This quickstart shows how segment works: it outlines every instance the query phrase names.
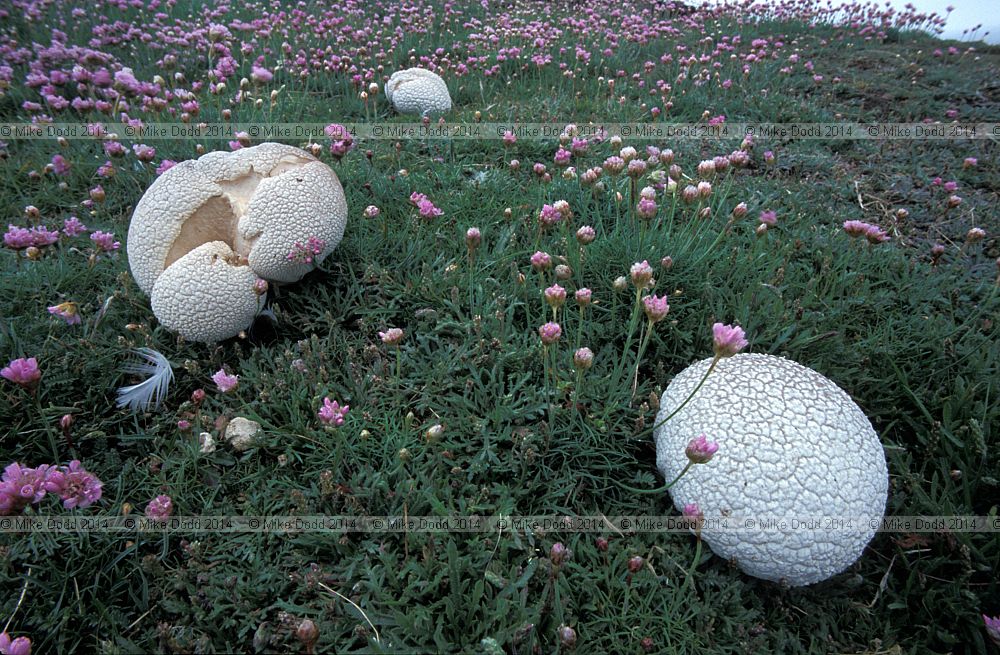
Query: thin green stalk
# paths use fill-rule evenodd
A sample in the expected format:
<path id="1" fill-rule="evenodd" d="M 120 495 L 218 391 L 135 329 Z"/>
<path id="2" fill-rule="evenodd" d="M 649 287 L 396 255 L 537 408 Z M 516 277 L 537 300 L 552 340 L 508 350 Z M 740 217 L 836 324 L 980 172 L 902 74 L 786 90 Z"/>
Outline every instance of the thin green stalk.
<path id="1" fill-rule="evenodd" d="M 699 390 L 712 372 L 721 358 L 719 355 L 716 355 L 710 365 L 708 369 L 698 384 L 687 397 L 677 408 L 661 421 L 645 431 L 636 436 L 643 436 L 654 431 L 667 422 L 683 409 Z"/>
<path id="2" fill-rule="evenodd" d="M 682 478 L 695 463 L 689 460 L 683 470 L 670 482 L 660 487 L 652 489 L 639 489 L 620 484 L 618 487 L 627 491 L 640 494 L 660 494 L 668 490 Z"/>
<path id="3" fill-rule="evenodd" d="M 640 344 L 637 352 L 634 370 L 632 390 L 632 394 L 631 399 L 634 399 L 637 388 L 638 370 L 645 350 L 648 345 L 654 326 L 653 321 L 648 321 L 645 327 L 645 332 L 640 339 Z"/>
<path id="4" fill-rule="evenodd" d="M 625 345 L 622 352 L 622 356 L 616 369 L 615 379 L 618 380 L 623 372 L 623 365 L 626 358 L 626 354 L 630 351 L 631 344 L 638 318 L 642 290 L 640 287 L 636 292 Z"/>

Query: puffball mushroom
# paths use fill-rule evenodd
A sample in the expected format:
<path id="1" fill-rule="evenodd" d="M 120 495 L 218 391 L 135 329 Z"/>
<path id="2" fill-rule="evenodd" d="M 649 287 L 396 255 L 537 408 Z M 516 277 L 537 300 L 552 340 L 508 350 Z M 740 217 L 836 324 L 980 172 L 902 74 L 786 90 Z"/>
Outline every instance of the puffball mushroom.
<path id="1" fill-rule="evenodd" d="M 415 67 L 393 73 L 385 86 L 385 95 L 399 113 L 426 115 L 451 111 L 452 103 L 446 83 L 439 75 L 425 69 Z"/>
<path id="2" fill-rule="evenodd" d="M 670 490 L 676 508 L 696 502 L 706 519 L 700 535 L 716 555 L 733 560 L 746 574 L 795 586 L 813 584 L 841 572 L 857 560 L 876 531 L 871 522 L 882 519 L 889 484 L 883 445 L 862 410 L 833 382 L 813 370 L 781 357 L 758 354 L 742 354 L 720 360 L 701 388 L 676 415 L 656 430 L 657 466 L 668 481 L 676 478 L 688 463 L 684 450 L 689 440 L 703 433 L 721 444 L 710 462 L 693 466 Z M 713 360 L 707 359 L 690 366 L 673 379 L 662 396 L 656 423 L 660 423 L 694 391 Z M 743 531 L 713 527 L 711 519 L 725 517 L 760 520 L 770 518 L 786 519 L 783 527 L 759 525 Z M 823 517 L 852 517 L 854 525 L 815 530 L 793 523 Z"/>
<path id="3" fill-rule="evenodd" d="M 230 338 L 249 326 L 265 301 L 255 286 L 259 279 L 281 282 L 296 282 L 329 255 L 341 241 L 346 223 L 347 205 L 341 185 L 333 170 L 304 150 L 279 143 L 266 143 L 232 152 L 215 152 L 172 166 L 152 184 L 137 204 L 129 228 L 127 246 L 130 268 L 140 288 L 150 295 L 154 314 L 167 327 L 192 340 L 209 342 Z M 323 249 L 309 261 L 289 256 L 312 237 L 323 243 Z"/>

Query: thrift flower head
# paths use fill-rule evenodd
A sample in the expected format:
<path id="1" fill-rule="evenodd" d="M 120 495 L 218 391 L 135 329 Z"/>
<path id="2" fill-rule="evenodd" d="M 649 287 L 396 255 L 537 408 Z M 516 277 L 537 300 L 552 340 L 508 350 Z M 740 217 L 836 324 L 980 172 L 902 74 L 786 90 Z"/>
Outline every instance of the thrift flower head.
<path id="1" fill-rule="evenodd" d="M 27 248 L 32 246 L 39 247 L 50 245 L 58 240 L 59 236 L 59 231 L 49 231 L 43 224 L 30 229 L 16 226 L 9 224 L 7 233 L 4 234 L 4 244 L 8 247 L 14 249 L 20 249 Z"/>
<path id="2" fill-rule="evenodd" d="M 649 322 L 654 324 L 663 320 L 666 316 L 669 310 L 668 300 L 667 296 L 658 297 L 654 295 L 650 295 L 643 298 L 643 307 Z"/>
<path id="3" fill-rule="evenodd" d="M 703 515 L 697 503 L 687 503 L 684 507 L 682 513 L 685 518 L 696 519 Z"/>
<path id="4" fill-rule="evenodd" d="M 65 509 L 83 508 L 92 504 L 102 497 L 102 482 L 94 475 L 85 470 L 79 460 L 73 460 L 66 466 L 51 470 L 45 483 L 46 490 L 59 495 Z"/>
<path id="5" fill-rule="evenodd" d="M 776 226 L 776 212 L 772 210 L 767 210 L 761 212 L 759 217 L 760 223 L 764 224 L 770 227 Z"/>
<path id="6" fill-rule="evenodd" d="M 391 328 L 384 332 L 378 332 L 378 335 L 385 345 L 396 346 L 400 343 L 404 335 L 403 329 L 397 328 Z"/>
<path id="7" fill-rule="evenodd" d="M 212 379 L 216 384 L 220 392 L 227 393 L 237 387 L 239 376 L 237 375 L 228 375 L 223 368 L 212 375 Z"/>
<path id="8" fill-rule="evenodd" d="M 470 252 L 476 251 L 481 242 L 481 231 L 475 227 L 470 227 L 467 231 L 465 237 L 467 247 Z"/>
<path id="9" fill-rule="evenodd" d="M 977 158 L 973 157 L 969 157 L 964 159 L 963 164 L 963 169 L 973 168 L 977 166 L 978 162 Z"/>
<path id="10" fill-rule="evenodd" d="M 172 498 L 167 495 L 158 495 L 149 502 L 145 510 L 145 517 L 155 520 L 164 520 L 172 514 L 173 506 Z"/>
<path id="11" fill-rule="evenodd" d="M 20 358 L 10 361 L 7 367 L 0 369 L 0 376 L 14 383 L 26 388 L 31 388 L 35 386 L 40 379 L 41 375 L 36 358 L 32 357 L 30 358 Z"/>
<path id="12" fill-rule="evenodd" d="M 5 467 L 0 486 L 0 515 L 11 514 L 21 511 L 25 506 L 39 502 L 45 495 L 46 491 L 45 484 L 49 474 L 49 467 L 45 465 L 36 468 L 22 467 L 18 462 L 13 462 Z"/>
<path id="13" fill-rule="evenodd" d="M 707 440 L 707 436 L 703 434 L 698 437 L 691 440 L 685 449 L 685 453 L 691 462 L 697 464 L 702 464 L 710 461 L 719 448 L 718 443 Z"/>
<path id="14" fill-rule="evenodd" d="M 326 246 L 325 241 L 314 236 L 310 236 L 304 244 L 300 242 L 295 242 L 293 250 L 285 257 L 290 261 L 302 264 L 311 264 L 315 258 L 322 253 Z"/>
<path id="15" fill-rule="evenodd" d="M 984 614 L 982 616 L 984 620 L 985 628 L 990 639 L 998 646 L 1000 646 L 1000 617 L 990 617 Z"/>
<path id="16" fill-rule="evenodd" d="M 867 239 L 871 244 L 880 243 L 889 240 L 888 235 L 879 227 L 868 223 L 856 220 L 852 220 L 843 222 L 843 230 L 850 236 L 861 236 Z"/>
<path id="17" fill-rule="evenodd" d="M 574 352 L 574 365 L 579 369 L 583 370 L 590 369 L 593 363 L 594 354 L 588 347 L 582 347 Z"/>
<path id="18" fill-rule="evenodd" d="M 560 308 L 565 302 L 567 293 L 565 289 L 557 284 L 555 284 L 544 290 L 545 301 L 553 308 Z"/>
<path id="19" fill-rule="evenodd" d="M 552 261 L 550 255 L 541 251 L 537 251 L 531 256 L 530 260 L 532 267 L 537 271 L 541 271 L 546 270 L 551 267 Z"/>
<path id="20" fill-rule="evenodd" d="M 539 327 L 538 331 L 543 344 L 547 346 L 557 343 L 561 336 L 561 328 L 559 324 L 554 322 L 549 322 Z"/>
<path id="21" fill-rule="evenodd" d="M 118 250 L 120 247 L 120 242 L 114 241 L 114 237 L 113 233 L 108 233 L 98 230 L 91 234 L 90 237 L 100 251 L 107 252 Z"/>
<path id="22" fill-rule="evenodd" d="M 643 261 L 632 265 L 630 272 L 632 282 L 637 289 L 643 289 L 650 285 L 654 271 L 647 261 Z"/>
<path id="23" fill-rule="evenodd" d="M 81 323 L 81 318 L 78 311 L 78 305 L 74 302 L 65 302 L 57 305 L 48 307 L 48 312 L 65 320 L 68 325 L 75 325 Z"/>
<path id="24" fill-rule="evenodd" d="M 576 240 L 582 245 L 587 245 L 593 242 L 596 237 L 596 232 L 592 226 L 581 226 L 576 233 Z"/>
<path id="25" fill-rule="evenodd" d="M 715 355 L 720 358 L 727 357 L 734 355 L 747 346 L 748 342 L 745 338 L 745 334 L 742 328 L 738 326 L 725 325 L 721 323 L 715 323 L 713 326 L 713 344 Z"/>
<path id="26" fill-rule="evenodd" d="M 3 655 L 30 655 L 31 651 L 31 642 L 29 638 L 25 636 L 18 637 L 12 640 L 5 631 L 0 636 L 0 652 Z"/>
<path id="27" fill-rule="evenodd" d="M 364 211 L 364 217 L 369 219 L 378 217 L 380 214 L 380 208 L 374 205 L 369 205 Z"/>
<path id="28" fill-rule="evenodd" d="M 87 228 L 77 217 L 72 216 L 64 221 L 63 233 L 68 237 L 74 237 L 86 232 Z"/>
<path id="29" fill-rule="evenodd" d="M 650 219 L 654 217 L 657 211 L 657 205 L 654 200 L 643 197 L 638 203 L 636 210 L 639 217 L 645 219 Z"/>
<path id="30" fill-rule="evenodd" d="M 539 214 L 539 221 L 544 227 L 549 227 L 559 223 L 563 217 L 561 213 L 554 207 L 548 204 L 544 204 Z"/>
<path id="31" fill-rule="evenodd" d="M 429 200 L 425 198 L 421 200 L 417 203 L 418 212 L 422 218 L 428 219 L 440 216 L 444 213 Z"/>
<path id="32" fill-rule="evenodd" d="M 582 308 L 590 304 L 592 299 L 592 290 L 588 288 L 580 288 L 575 293 L 575 300 Z"/>
<path id="33" fill-rule="evenodd" d="M 326 425 L 334 427 L 340 427 L 344 422 L 349 409 L 348 405 L 341 406 L 337 401 L 332 401 L 325 396 L 323 404 L 318 413 L 319 420 Z"/>

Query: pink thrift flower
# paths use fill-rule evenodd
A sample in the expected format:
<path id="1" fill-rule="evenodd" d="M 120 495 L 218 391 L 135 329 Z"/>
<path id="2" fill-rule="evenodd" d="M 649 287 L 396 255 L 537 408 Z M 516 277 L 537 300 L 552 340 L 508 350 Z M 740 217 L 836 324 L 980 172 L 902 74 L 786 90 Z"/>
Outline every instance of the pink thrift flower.
<path id="1" fill-rule="evenodd" d="M 10 248 L 18 250 L 26 248 L 33 245 L 33 241 L 31 231 L 25 228 L 9 224 L 8 230 L 4 235 L 4 245 Z"/>
<path id="2" fill-rule="evenodd" d="M 551 267 L 552 261 L 550 255 L 544 252 L 537 251 L 531 256 L 530 260 L 532 267 L 537 271 L 541 271 L 546 270 Z"/>
<path id="3" fill-rule="evenodd" d="M 365 210 L 363 214 L 365 218 L 372 219 L 378 217 L 380 214 L 380 208 L 374 205 L 368 205 Z"/>
<path id="4" fill-rule="evenodd" d="M 1000 617 L 990 617 L 984 614 L 982 616 L 987 634 L 990 639 L 995 645 L 1000 646 Z"/>
<path id="5" fill-rule="evenodd" d="M 739 326 L 725 325 L 721 323 L 715 323 L 713 326 L 713 346 L 716 357 L 720 358 L 732 356 L 736 354 L 748 345 L 743 329 Z"/>
<path id="6" fill-rule="evenodd" d="M 145 510 L 145 516 L 150 519 L 157 520 L 165 520 L 173 513 L 173 502 L 171 497 L 167 495 L 158 495 L 149 502 Z"/>
<path id="7" fill-rule="evenodd" d="M 120 249 L 120 242 L 114 241 L 114 234 L 97 230 L 89 236 L 99 250 L 103 252 L 110 252 Z"/>
<path id="8" fill-rule="evenodd" d="M 692 519 L 697 519 L 703 515 L 697 503 L 688 503 L 684 505 L 682 513 L 685 518 Z"/>
<path id="9" fill-rule="evenodd" d="M 68 173 L 71 167 L 68 161 L 60 154 L 57 154 L 52 157 L 51 164 L 54 172 L 58 175 L 64 175 Z"/>
<path id="10" fill-rule="evenodd" d="M 943 189 L 948 192 L 951 193 L 958 189 L 958 183 L 955 181 L 948 181 L 943 184 Z"/>
<path id="11" fill-rule="evenodd" d="M 586 225 L 579 228 L 576 233 L 576 240 L 582 245 L 587 245 L 593 242 L 596 238 L 596 232 L 593 227 Z"/>
<path id="12" fill-rule="evenodd" d="M 153 160 L 155 156 L 155 150 L 153 147 L 143 144 L 134 144 L 132 148 L 137 158 L 143 162 L 149 162 Z"/>
<path id="13" fill-rule="evenodd" d="M 502 139 L 505 145 L 512 145 L 516 143 L 517 139 L 515 134 L 512 131 L 508 130 L 504 132 Z"/>
<path id="14" fill-rule="evenodd" d="M 63 233 L 68 237 L 74 237 L 87 232 L 87 226 L 82 223 L 77 217 L 72 216 L 64 220 Z"/>
<path id="15" fill-rule="evenodd" d="M 654 217 L 658 208 L 656 203 L 654 200 L 647 198 L 643 198 L 638 202 L 636 210 L 639 217 L 645 219 L 650 219 Z"/>
<path id="16" fill-rule="evenodd" d="M 549 227 L 558 223 L 562 220 L 563 216 L 554 206 L 548 204 L 544 204 L 539 214 L 539 221 L 544 227 Z"/>
<path id="17" fill-rule="evenodd" d="M 18 637 L 12 640 L 5 631 L 0 636 L 0 652 L 4 655 L 30 655 L 31 651 L 31 642 L 29 638 L 25 636 Z"/>
<path id="18" fill-rule="evenodd" d="M 969 157 L 964 159 L 963 164 L 963 169 L 973 168 L 977 166 L 978 162 L 977 158 L 973 157 Z"/>
<path id="19" fill-rule="evenodd" d="M 239 375 L 229 375 L 222 369 L 221 369 L 214 374 L 213 374 L 211 379 L 215 382 L 220 392 L 227 393 L 235 388 L 238 384 Z"/>
<path id="20" fill-rule="evenodd" d="M 480 230 L 475 227 L 470 227 L 467 231 L 465 237 L 466 244 L 469 251 L 473 252 L 477 249 L 481 242 L 482 235 Z"/>
<path id="21" fill-rule="evenodd" d="M 643 298 L 644 311 L 650 323 L 654 324 L 660 322 L 665 318 L 669 311 L 668 296 L 658 297 L 654 295 L 650 295 Z"/>
<path id="22" fill-rule="evenodd" d="M 772 210 L 767 210 L 761 212 L 759 217 L 760 223 L 769 226 L 767 227 L 772 227 L 776 225 L 776 212 Z"/>
<path id="23" fill-rule="evenodd" d="M 323 405 L 318 412 L 318 416 L 322 423 L 328 426 L 336 427 L 340 427 L 344 422 L 349 409 L 349 405 L 340 406 L 337 401 L 332 401 L 325 396 Z"/>
<path id="24" fill-rule="evenodd" d="M 592 290 L 588 288 L 580 288 L 575 293 L 575 300 L 582 308 L 590 304 L 592 299 Z"/>
<path id="25" fill-rule="evenodd" d="M 699 464 L 703 464 L 709 462 L 717 451 L 719 447 L 718 443 L 714 442 L 708 440 L 704 433 L 698 437 L 691 440 L 685 450 L 685 454 L 692 463 Z"/>
<path id="26" fill-rule="evenodd" d="M 36 358 L 33 357 L 29 358 L 21 358 L 10 361 L 7 367 L 0 369 L 0 376 L 16 384 L 29 389 L 35 386 L 40 379 L 41 375 Z"/>
<path id="27" fill-rule="evenodd" d="M 556 152 L 554 156 L 554 163 L 558 166 L 568 166 L 572 158 L 572 154 L 570 151 L 560 147 Z"/>
<path id="28" fill-rule="evenodd" d="M 62 498 L 64 509 L 85 508 L 100 499 L 102 495 L 102 482 L 94 475 L 85 470 L 79 460 L 73 460 L 67 466 L 51 470 L 45 483 L 45 490 L 57 494 Z"/>
<path id="29" fill-rule="evenodd" d="M 119 157 L 125 155 L 125 148 L 120 142 L 108 140 L 110 141 L 104 141 L 103 147 L 106 154 L 111 157 Z"/>
<path id="30" fill-rule="evenodd" d="M 594 353 L 587 347 L 582 347 L 574 352 L 574 364 L 578 369 L 583 370 L 590 369 L 592 366 L 594 357 Z"/>
<path id="31" fill-rule="evenodd" d="M 75 325 L 81 323 L 81 318 L 78 311 L 78 305 L 74 302 L 65 302 L 57 305 L 48 307 L 48 312 L 65 320 L 68 325 Z"/>
<path id="32" fill-rule="evenodd" d="M 157 176 L 161 175 L 171 168 L 175 166 L 177 162 L 169 159 L 163 159 L 156 169 Z"/>
<path id="33" fill-rule="evenodd" d="M 251 72 L 251 79 L 258 84 L 265 84 L 269 82 L 273 79 L 273 73 L 265 68 L 257 66 L 253 66 Z"/>
<path id="34" fill-rule="evenodd" d="M 434 218 L 442 215 L 443 211 L 438 208 L 428 199 L 424 199 L 417 203 L 418 210 L 421 217 L 427 219 Z"/>
<path id="35" fill-rule="evenodd" d="M 545 301 L 553 308 L 560 308 L 565 302 L 567 294 L 566 290 L 558 284 L 555 284 L 544 290 Z"/>
<path id="36" fill-rule="evenodd" d="M 549 322 L 539 327 L 538 331 L 543 344 L 546 345 L 551 345 L 557 343 L 561 336 L 562 331 L 560 325 L 554 322 Z"/>
<path id="37" fill-rule="evenodd" d="M 427 195 L 416 192 L 413 192 L 409 197 L 410 202 L 414 205 L 418 205 L 422 201 L 427 200 Z"/>
<path id="38" fill-rule="evenodd" d="M 390 328 L 384 332 L 380 331 L 378 335 L 384 344 L 390 346 L 398 346 L 404 336 L 403 330 L 399 328 Z"/>
<path id="39" fill-rule="evenodd" d="M 631 279 L 634 285 L 637 289 L 641 289 L 645 288 L 652 282 L 653 270 L 647 260 L 633 264 L 630 270 Z"/>

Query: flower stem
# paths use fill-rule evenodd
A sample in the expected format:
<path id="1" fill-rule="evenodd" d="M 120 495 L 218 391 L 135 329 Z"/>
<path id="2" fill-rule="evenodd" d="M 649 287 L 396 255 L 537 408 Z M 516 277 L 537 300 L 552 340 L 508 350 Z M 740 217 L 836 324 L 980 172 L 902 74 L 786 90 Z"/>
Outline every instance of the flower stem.
<path id="1" fill-rule="evenodd" d="M 700 389 L 709 376 L 713 371 L 721 357 L 716 354 L 708 369 L 698 384 L 679 406 L 661 421 L 645 431 L 636 436 L 642 436 L 647 433 L 652 432 L 666 423 L 685 407 Z"/>
<path id="2" fill-rule="evenodd" d="M 619 488 L 635 493 L 642 494 L 657 494 L 662 493 L 668 490 L 682 478 L 695 463 L 689 460 L 683 470 L 670 482 L 662 486 L 652 489 L 640 489 L 634 488 L 624 485 L 618 485 Z"/>
<path id="3" fill-rule="evenodd" d="M 634 399 L 637 388 L 638 370 L 645 350 L 651 337 L 654 325 L 650 320 L 645 327 L 645 334 L 641 333 L 640 344 L 637 352 L 633 377 L 632 394 L 631 398 Z"/>

